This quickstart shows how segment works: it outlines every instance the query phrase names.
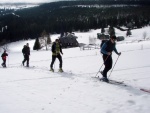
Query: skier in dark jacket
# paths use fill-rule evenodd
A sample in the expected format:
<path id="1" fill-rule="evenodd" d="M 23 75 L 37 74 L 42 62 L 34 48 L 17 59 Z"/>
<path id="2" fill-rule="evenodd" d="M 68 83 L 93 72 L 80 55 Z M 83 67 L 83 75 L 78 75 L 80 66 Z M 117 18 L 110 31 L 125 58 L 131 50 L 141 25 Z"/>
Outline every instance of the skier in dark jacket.
<path id="1" fill-rule="evenodd" d="M 58 39 L 55 40 L 55 42 L 53 42 L 53 44 L 52 44 L 52 61 L 50 65 L 50 71 L 54 72 L 53 65 L 57 57 L 60 63 L 59 65 L 59 70 L 60 72 L 63 72 L 63 70 L 62 70 L 62 57 L 61 54 L 63 55 L 63 52 L 62 52 L 62 47 L 61 47 L 61 44 L 60 44 Z M 61 53 L 61 54 L 60 53 Z"/>
<path id="2" fill-rule="evenodd" d="M 27 62 L 26 66 L 29 67 L 29 62 L 30 50 L 29 43 L 28 43 L 23 47 L 22 52 L 24 56 L 24 61 L 23 59 L 22 63 L 24 67 L 24 64 L 27 60 Z"/>
<path id="3" fill-rule="evenodd" d="M 112 59 L 112 51 L 114 51 L 117 55 L 121 55 L 121 51 L 119 54 L 116 48 L 116 41 L 115 43 L 116 39 L 116 36 L 113 36 L 109 39 L 111 40 L 109 40 L 102 45 L 101 52 L 103 54 L 103 58 L 104 64 L 105 65 L 104 69 L 101 73 L 103 76 L 102 80 L 106 82 L 110 82 L 109 81 L 107 77 L 107 73 L 112 67 L 113 60 Z"/>
<path id="4" fill-rule="evenodd" d="M 24 65 L 23 61 L 25 60 L 25 53 L 24 55 L 25 51 L 26 45 L 24 45 L 22 51 L 24 59 L 23 58 L 22 64 Z"/>
<path id="5" fill-rule="evenodd" d="M 6 50 L 3 51 L 5 52 L 1 55 L 3 62 L 1 65 L 4 67 L 6 67 L 6 58 L 8 55 L 6 52 Z"/>

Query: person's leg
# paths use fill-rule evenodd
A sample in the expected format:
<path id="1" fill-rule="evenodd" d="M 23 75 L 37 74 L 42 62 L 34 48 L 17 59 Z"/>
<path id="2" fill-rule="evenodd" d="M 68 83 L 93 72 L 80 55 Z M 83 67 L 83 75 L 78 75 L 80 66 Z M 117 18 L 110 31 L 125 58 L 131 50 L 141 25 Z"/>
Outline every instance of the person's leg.
<path id="1" fill-rule="evenodd" d="M 24 65 L 24 64 L 26 60 L 24 59 L 26 59 L 25 56 L 26 55 L 22 55 L 24 56 L 24 58 L 22 62 L 23 67 Z"/>
<path id="2" fill-rule="evenodd" d="M 60 54 L 58 54 L 57 57 L 60 63 L 59 66 L 60 69 L 62 69 L 62 58 Z"/>
<path id="3" fill-rule="evenodd" d="M 3 60 L 2 58 L 3 62 L 1 65 L 4 67 L 4 58 Z"/>
<path id="4" fill-rule="evenodd" d="M 52 55 L 52 60 L 50 66 L 51 69 L 53 69 L 53 65 L 56 59 L 56 56 L 54 55 Z"/>
<path id="5" fill-rule="evenodd" d="M 6 67 L 6 58 L 4 61 L 4 67 Z"/>
<path id="6" fill-rule="evenodd" d="M 24 55 L 23 65 L 27 60 L 27 55 Z"/>
<path id="7" fill-rule="evenodd" d="M 6 67 L 6 59 L 2 59 L 3 61 L 2 66 L 5 67 Z"/>
<path id="8" fill-rule="evenodd" d="M 29 67 L 29 55 L 26 56 L 27 63 L 27 67 Z"/>
<path id="9" fill-rule="evenodd" d="M 105 55 L 103 56 L 103 60 L 105 60 L 104 65 L 105 65 L 104 70 L 103 70 L 103 77 L 107 78 L 107 73 L 112 68 L 112 57 L 111 56 L 108 56 L 108 58 L 107 58 L 107 55 Z M 107 59 L 106 58 L 107 58 Z"/>

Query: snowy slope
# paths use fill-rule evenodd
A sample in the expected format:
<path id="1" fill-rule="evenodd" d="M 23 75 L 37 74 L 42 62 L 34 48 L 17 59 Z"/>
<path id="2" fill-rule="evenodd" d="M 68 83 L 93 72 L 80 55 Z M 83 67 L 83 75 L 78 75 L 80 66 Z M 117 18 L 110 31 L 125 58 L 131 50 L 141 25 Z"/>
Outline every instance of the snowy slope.
<path id="1" fill-rule="evenodd" d="M 37 4 L 35 3 L 21 3 L 23 4 L 15 3 L 0 3 L 0 9 L 6 9 L 4 10 L 10 9 L 8 10 L 12 9 L 17 10 L 28 8 L 35 7 L 39 6 L 38 2 Z M 1 2 L 1 1 L 0 0 L 0 2 Z"/>
<path id="2" fill-rule="evenodd" d="M 149 34 L 150 27 L 145 27 L 145 28 L 133 30 L 131 37 L 127 37 L 124 42 L 117 42 L 117 48 L 119 52 L 122 52 L 122 54 L 119 58 L 114 70 L 110 76 L 110 79 L 118 80 L 119 81 L 123 81 L 127 86 L 116 85 L 104 83 L 95 78 L 96 74 L 103 63 L 101 55 L 98 49 L 84 50 L 80 50 L 80 48 L 63 49 L 63 65 L 64 73 L 57 73 L 59 63 L 57 59 L 55 65 L 55 73 L 49 72 L 49 67 L 51 60 L 51 50 L 47 51 L 43 50 L 39 51 L 35 51 L 31 50 L 30 62 L 30 68 L 22 67 L 21 64 L 23 57 L 21 51 L 24 44 L 29 43 L 32 50 L 33 46 L 34 40 L 16 42 L 9 44 L 9 56 L 7 59 L 7 64 L 8 68 L 4 68 L 0 67 L 0 98 L 0 113 L 149 113 L 150 109 L 150 94 L 142 91 L 141 92 L 140 88 L 145 88 L 150 90 L 150 76 L 150 61 L 148 56 L 150 56 L 150 40 L 142 41 L 138 41 L 143 39 L 143 32 L 147 32 L 147 38 L 150 38 L 150 32 Z M 96 34 L 101 30 L 93 30 L 87 33 L 74 33 L 79 37 L 78 40 L 81 43 L 89 44 L 89 37 L 96 37 Z M 121 35 L 125 36 L 126 32 L 122 32 L 116 29 L 117 35 Z M 114 52 L 113 57 L 114 63 L 118 57 Z M 59 35 L 52 36 L 52 40 L 56 39 Z M 96 43 L 100 44 L 99 39 Z M 98 76 L 102 76 L 99 73 Z"/>

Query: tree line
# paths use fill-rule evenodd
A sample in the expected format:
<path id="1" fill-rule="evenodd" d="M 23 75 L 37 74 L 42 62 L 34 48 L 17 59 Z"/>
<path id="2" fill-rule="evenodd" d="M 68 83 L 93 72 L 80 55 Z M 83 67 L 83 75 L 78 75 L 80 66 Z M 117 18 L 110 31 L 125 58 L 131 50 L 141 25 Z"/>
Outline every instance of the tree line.
<path id="1" fill-rule="evenodd" d="M 10 10 L 8 11 L 12 13 L 7 13 L 4 15 L 0 14 L 0 43 L 4 40 L 9 41 L 16 41 L 29 38 L 34 39 L 41 36 L 43 31 L 46 31 L 46 33 L 51 34 L 57 33 L 61 34 L 65 32 L 71 32 L 78 31 L 83 32 L 88 31 L 91 29 L 105 28 L 109 26 L 115 27 L 119 27 L 124 26 L 130 29 L 140 28 L 144 26 L 150 25 L 150 11 L 149 13 L 150 8 L 148 4 L 149 1 L 145 0 L 133 1 L 135 0 L 116 0 L 118 1 L 110 0 L 80 0 L 78 1 L 65 1 L 48 3 L 39 5 L 40 6 L 21 10 L 14 11 L 16 10 Z"/>

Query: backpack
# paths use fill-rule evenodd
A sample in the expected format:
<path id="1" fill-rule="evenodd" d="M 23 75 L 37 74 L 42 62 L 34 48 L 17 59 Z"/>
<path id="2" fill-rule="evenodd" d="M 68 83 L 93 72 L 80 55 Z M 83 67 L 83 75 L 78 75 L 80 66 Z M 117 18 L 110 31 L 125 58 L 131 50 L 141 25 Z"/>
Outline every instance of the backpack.
<path id="1" fill-rule="evenodd" d="M 101 45 L 100 43 L 100 48 L 102 48 L 103 44 L 107 42 L 109 40 L 102 40 Z"/>
<path id="2" fill-rule="evenodd" d="M 25 48 L 23 48 L 22 51 L 23 54 L 25 54 Z"/>

